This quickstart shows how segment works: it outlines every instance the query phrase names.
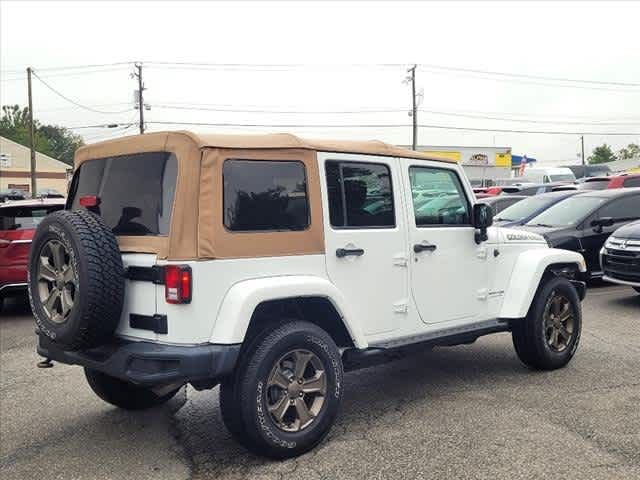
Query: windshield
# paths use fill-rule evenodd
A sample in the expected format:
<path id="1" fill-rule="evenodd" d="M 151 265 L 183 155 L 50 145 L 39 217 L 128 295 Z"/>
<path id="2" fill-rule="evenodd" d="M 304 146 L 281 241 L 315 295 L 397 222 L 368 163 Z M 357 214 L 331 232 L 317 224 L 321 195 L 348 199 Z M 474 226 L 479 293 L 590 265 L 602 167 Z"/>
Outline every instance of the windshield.
<path id="1" fill-rule="evenodd" d="M 528 217 L 553 202 L 553 198 L 530 197 L 519 202 L 503 210 L 495 219 L 497 221 L 519 221 Z"/>
<path id="2" fill-rule="evenodd" d="M 551 174 L 549 175 L 551 182 L 571 181 L 575 181 L 576 179 L 574 175 L 572 174 Z"/>
<path id="3" fill-rule="evenodd" d="M 607 200 L 601 197 L 581 196 L 573 196 L 552 206 L 529 221 L 526 225 L 541 226 L 571 226 L 577 224 L 594 211 Z"/>
<path id="4" fill-rule="evenodd" d="M 73 192 L 69 193 L 72 198 L 72 209 L 80 209 L 79 199 L 84 196 L 99 196 L 100 204 L 94 208 L 114 234 L 130 236 L 153 235 L 168 235 L 177 177 L 177 161 L 175 155 L 167 152 L 151 152 L 91 160 L 82 164 L 74 179 Z"/>

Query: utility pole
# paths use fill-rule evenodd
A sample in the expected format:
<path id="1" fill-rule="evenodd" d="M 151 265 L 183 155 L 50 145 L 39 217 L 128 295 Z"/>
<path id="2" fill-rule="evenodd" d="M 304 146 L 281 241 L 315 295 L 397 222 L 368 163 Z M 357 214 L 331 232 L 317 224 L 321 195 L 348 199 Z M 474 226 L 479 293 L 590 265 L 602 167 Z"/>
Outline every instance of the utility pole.
<path id="1" fill-rule="evenodd" d="M 585 166 L 584 146 L 584 136 L 581 136 L 581 153 L 582 165 Z"/>
<path id="2" fill-rule="evenodd" d="M 36 198 L 36 166 L 35 143 L 35 138 L 33 112 L 32 89 L 32 71 L 31 67 L 27 67 L 28 91 L 28 105 L 30 129 L 30 168 L 31 190 L 32 197 Z"/>
<path id="3" fill-rule="evenodd" d="M 139 126 L 140 134 L 144 134 L 144 110 L 143 93 L 144 87 L 142 75 L 142 63 L 136 63 L 135 67 L 137 70 L 136 76 L 138 80 L 138 98 L 139 120 Z"/>
<path id="4" fill-rule="evenodd" d="M 410 73 L 410 77 L 412 94 L 412 118 L 413 122 L 412 141 L 412 150 L 416 150 L 417 144 L 417 124 L 418 120 L 417 115 L 416 87 L 415 78 L 416 66 L 414 63 L 413 67 L 408 69 L 408 73 Z"/>

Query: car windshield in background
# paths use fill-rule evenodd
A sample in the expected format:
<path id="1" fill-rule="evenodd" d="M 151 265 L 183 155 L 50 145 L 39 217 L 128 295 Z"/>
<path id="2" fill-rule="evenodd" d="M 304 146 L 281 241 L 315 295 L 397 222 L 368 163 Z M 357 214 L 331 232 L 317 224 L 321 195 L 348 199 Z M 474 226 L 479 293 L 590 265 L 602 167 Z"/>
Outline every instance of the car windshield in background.
<path id="1" fill-rule="evenodd" d="M 43 218 L 50 213 L 61 209 L 65 206 L 61 204 L 59 205 L 49 205 L 4 207 L 0 209 L 0 230 L 8 231 L 9 230 L 22 230 L 35 229 Z"/>
<path id="2" fill-rule="evenodd" d="M 610 181 L 609 177 L 604 179 L 590 180 L 584 182 L 580 184 L 579 189 L 582 190 L 602 190 L 606 189 Z"/>
<path id="3" fill-rule="evenodd" d="M 552 183 L 553 182 L 557 182 L 570 181 L 572 182 L 576 180 L 575 176 L 571 174 L 550 174 L 549 177 Z"/>
<path id="4" fill-rule="evenodd" d="M 80 209 L 79 199 L 84 196 L 99 196 L 100 206 L 94 207 L 114 234 L 130 236 L 153 235 L 168 235 L 177 176 L 177 161 L 175 155 L 167 152 L 151 152 L 145 153 L 90 160 L 82 164 L 72 187 L 72 209 Z"/>
<path id="5" fill-rule="evenodd" d="M 497 221 L 519 221 L 529 216 L 547 205 L 552 203 L 555 199 L 547 198 L 542 198 L 533 196 L 525 199 L 503 210 L 495 219 Z"/>
<path id="6" fill-rule="evenodd" d="M 573 196 L 552 206 L 547 210 L 536 216 L 525 225 L 533 226 L 543 226 L 556 227 L 576 225 L 606 201 L 607 198 L 586 196 Z"/>

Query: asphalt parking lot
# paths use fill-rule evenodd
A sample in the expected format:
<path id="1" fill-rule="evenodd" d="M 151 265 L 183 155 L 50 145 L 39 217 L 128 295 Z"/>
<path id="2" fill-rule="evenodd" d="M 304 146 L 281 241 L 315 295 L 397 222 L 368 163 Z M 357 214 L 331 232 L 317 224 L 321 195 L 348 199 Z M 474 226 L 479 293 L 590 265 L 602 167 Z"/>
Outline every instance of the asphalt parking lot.
<path id="1" fill-rule="evenodd" d="M 218 391 L 183 391 L 165 407 L 141 413 L 122 412 L 96 398 L 86 385 L 81 368 L 58 365 L 52 369 L 37 369 L 32 319 L 26 305 L 12 304 L 0 317 L 0 469 L 3 480 L 33 478 L 112 479 L 116 478 L 273 479 L 294 475 L 298 479 L 394 478 L 509 479 L 523 478 L 604 479 L 640 478 L 640 297 L 630 288 L 602 285 L 590 288 L 584 304 L 584 329 L 578 354 L 567 368 L 547 374 L 526 370 L 516 359 L 508 333 L 486 337 L 470 346 L 437 349 L 390 364 L 347 374 L 343 413 L 327 440 L 316 450 L 295 460 L 275 462 L 255 457 L 236 445 L 224 428 L 218 408 Z"/>

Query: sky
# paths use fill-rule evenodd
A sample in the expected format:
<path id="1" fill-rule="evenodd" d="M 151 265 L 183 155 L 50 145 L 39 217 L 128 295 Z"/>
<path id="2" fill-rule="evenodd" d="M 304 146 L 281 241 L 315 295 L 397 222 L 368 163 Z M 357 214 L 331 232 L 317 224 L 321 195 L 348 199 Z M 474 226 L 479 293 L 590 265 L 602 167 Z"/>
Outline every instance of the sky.
<path id="1" fill-rule="evenodd" d="M 31 66 L 38 77 L 33 80 L 34 113 L 40 121 L 71 127 L 89 142 L 137 132 L 138 111 L 132 107 L 137 80 L 131 76 L 134 62 L 142 62 L 148 131 L 175 129 L 237 133 L 286 131 L 309 137 L 371 139 L 406 145 L 411 143 L 411 89 L 405 80 L 409 66 L 417 63 L 416 86 L 421 95 L 419 145 L 506 146 L 543 164 L 579 163 L 580 133 L 585 133 L 585 155 L 605 141 L 615 149 L 640 140 L 640 37 L 637 31 L 640 2 L 265 2 L 155 2 L 43 2 L 0 0 L 0 104 L 27 104 L 26 67 Z M 461 128 L 565 132 L 561 135 L 457 130 Z M 178 125 L 170 122 L 196 122 L 202 125 Z"/>

